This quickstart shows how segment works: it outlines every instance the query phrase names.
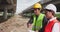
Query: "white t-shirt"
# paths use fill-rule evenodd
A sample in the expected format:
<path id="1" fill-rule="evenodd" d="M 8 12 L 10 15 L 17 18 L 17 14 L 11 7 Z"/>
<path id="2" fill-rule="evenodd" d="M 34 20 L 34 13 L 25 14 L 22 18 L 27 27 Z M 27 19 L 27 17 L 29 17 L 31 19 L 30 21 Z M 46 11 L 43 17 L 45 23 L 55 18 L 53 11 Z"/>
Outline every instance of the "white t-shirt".
<path id="1" fill-rule="evenodd" d="M 60 31 L 60 24 L 59 23 L 55 23 L 52 29 L 52 32 L 60 32 L 59 29 Z"/>

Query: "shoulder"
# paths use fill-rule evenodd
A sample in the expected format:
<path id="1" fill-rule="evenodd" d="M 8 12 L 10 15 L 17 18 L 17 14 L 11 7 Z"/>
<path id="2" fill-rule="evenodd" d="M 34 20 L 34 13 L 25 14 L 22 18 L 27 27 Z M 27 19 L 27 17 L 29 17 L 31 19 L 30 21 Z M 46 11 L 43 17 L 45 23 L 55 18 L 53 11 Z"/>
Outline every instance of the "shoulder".
<path id="1" fill-rule="evenodd" d="M 59 23 L 55 23 L 54 26 L 59 26 Z"/>
<path id="2" fill-rule="evenodd" d="M 55 28 L 58 29 L 60 25 L 59 23 L 55 23 L 53 27 L 55 30 Z"/>
<path id="3" fill-rule="evenodd" d="M 47 17 L 45 15 L 43 19 L 47 20 Z"/>
<path id="4" fill-rule="evenodd" d="M 43 15 L 46 15 L 42 13 L 40 13 Z"/>

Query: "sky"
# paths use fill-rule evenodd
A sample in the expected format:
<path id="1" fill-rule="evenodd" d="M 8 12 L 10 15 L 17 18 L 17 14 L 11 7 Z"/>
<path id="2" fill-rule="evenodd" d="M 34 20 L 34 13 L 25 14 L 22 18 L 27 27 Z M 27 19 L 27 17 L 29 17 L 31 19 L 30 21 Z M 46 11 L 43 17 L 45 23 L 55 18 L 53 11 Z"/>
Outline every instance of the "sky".
<path id="1" fill-rule="evenodd" d="M 17 0 L 16 12 L 15 14 L 19 14 L 20 13 L 24 10 L 29 7 L 35 3 L 39 1 L 42 1 L 40 0 Z"/>

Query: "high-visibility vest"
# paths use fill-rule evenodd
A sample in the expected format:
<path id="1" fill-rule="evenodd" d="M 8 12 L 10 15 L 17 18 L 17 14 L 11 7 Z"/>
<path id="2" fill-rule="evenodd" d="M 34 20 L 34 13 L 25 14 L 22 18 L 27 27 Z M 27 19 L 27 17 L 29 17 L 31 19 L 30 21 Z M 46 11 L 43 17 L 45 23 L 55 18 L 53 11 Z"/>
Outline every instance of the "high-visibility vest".
<path id="1" fill-rule="evenodd" d="M 34 14 L 33 19 L 33 25 L 32 30 L 40 30 L 38 29 L 42 28 L 42 23 L 44 16 L 44 14 L 41 14 L 41 12 L 37 19 L 36 21 L 36 16 Z"/>
<path id="2" fill-rule="evenodd" d="M 49 21 L 49 22 L 45 27 L 44 32 L 52 32 L 52 29 L 54 25 L 56 22 L 55 23 L 56 19 L 55 19 L 51 21 Z"/>

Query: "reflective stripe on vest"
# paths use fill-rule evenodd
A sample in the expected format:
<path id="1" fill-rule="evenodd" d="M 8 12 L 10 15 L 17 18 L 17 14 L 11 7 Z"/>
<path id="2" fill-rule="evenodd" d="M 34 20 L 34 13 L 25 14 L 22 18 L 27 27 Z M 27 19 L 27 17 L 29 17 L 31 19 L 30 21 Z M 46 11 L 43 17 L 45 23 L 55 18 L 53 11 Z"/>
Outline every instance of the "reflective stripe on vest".
<path id="1" fill-rule="evenodd" d="M 38 29 L 42 28 L 42 23 L 44 16 L 44 14 L 40 14 L 37 19 L 36 21 L 36 16 L 34 14 L 33 18 L 34 16 L 33 22 L 33 26 L 32 30 L 40 30 Z"/>

